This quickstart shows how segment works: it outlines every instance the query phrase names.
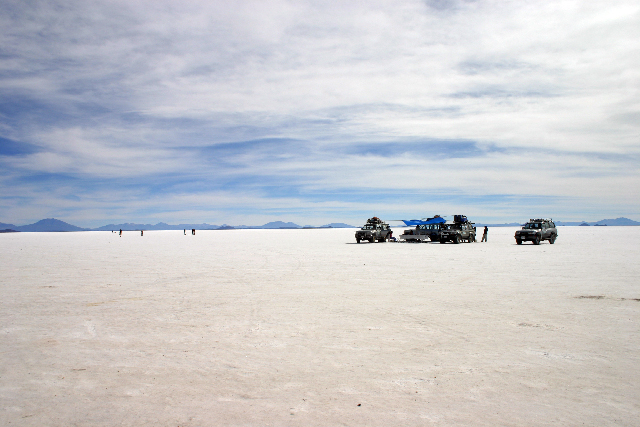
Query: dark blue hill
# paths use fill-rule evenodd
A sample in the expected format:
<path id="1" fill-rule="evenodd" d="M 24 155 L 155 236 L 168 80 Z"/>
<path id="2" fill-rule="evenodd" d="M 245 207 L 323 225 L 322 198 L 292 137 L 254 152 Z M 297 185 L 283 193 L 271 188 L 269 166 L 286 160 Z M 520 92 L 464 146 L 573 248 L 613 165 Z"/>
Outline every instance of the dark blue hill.
<path id="1" fill-rule="evenodd" d="M 24 232 L 60 232 L 83 231 L 87 231 L 90 229 L 81 228 L 53 218 L 41 220 L 33 224 L 21 226 L 17 227 L 16 230 Z"/>
<path id="2" fill-rule="evenodd" d="M 291 222 L 275 221 L 274 222 L 270 222 L 258 228 L 269 229 L 292 228 L 301 228 L 301 226 Z"/>
<path id="3" fill-rule="evenodd" d="M 604 219 L 590 224 L 595 225 L 602 226 L 600 225 L 615 226 L 640 226 L 640 222 L 634 221 L 627 218 L 622 217 L 614 219 Z"/>

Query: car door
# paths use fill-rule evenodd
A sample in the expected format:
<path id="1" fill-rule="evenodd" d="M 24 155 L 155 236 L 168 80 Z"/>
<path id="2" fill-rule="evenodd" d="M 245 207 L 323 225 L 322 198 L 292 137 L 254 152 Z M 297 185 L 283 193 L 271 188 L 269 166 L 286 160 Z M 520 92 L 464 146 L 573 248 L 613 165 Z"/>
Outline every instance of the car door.
<path id="1" fill-rule="evenodd" d="M 549 239 L 549 235 L 550 233 L 548 223 L 545 222 L 541 224 L 541 239 L 543 240 L 547 240 Z"/>

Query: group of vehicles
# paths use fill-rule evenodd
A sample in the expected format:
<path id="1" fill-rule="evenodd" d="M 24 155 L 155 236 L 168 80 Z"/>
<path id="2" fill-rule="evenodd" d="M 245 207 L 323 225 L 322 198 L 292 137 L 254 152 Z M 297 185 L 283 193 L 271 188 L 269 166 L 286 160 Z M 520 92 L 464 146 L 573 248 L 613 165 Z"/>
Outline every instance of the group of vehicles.
<path id="1" fill-rule="evenodd" d="M 415 226 L 415 228 L 404 230 L 403 234 L 399 236 L 399 240 L 409 242 L 438 242 L 442 244 L 449 242 L 456 244 L 463 242 L 476 242 L 476 226 L 464 215 L 454 215 L 453 221 L 449 222 L 437 215 L 433 217 L 421 220 L 400 220 L 408 226 Z M 547 240 L 551 244 L 555 243 L 558 233 L 555 225 L 551 219 L 530 219 L 522 228 L 515 233 L 515 240 L 518 245 L 525 241 L 531 241 L 535 245 L 539 245 L 541 241 Z M 366 224 L 355 233 L 356 243 L 366 240 L 370 242 L 382 242 L 392 239 L 392 231 L 390 225 L 376 216 L 367 220 Z"/>
<path id="2" fill-rule="evenodd" d="M 461 242 L 474 242 L 476 239 L 476 227 L 463 215 L 454 215 L 454 222 L 446 222 L 443 217 L 437 216 L 420 221 L 414 220 L 404 221 L 406 225 L 415 225 L 415 229 L 406 229 L 403 234 L 399 236 L 399 239 L 409 242 L 416 242 L 437 241 L 441 243 L 451 242 L 457 244 Z"/>

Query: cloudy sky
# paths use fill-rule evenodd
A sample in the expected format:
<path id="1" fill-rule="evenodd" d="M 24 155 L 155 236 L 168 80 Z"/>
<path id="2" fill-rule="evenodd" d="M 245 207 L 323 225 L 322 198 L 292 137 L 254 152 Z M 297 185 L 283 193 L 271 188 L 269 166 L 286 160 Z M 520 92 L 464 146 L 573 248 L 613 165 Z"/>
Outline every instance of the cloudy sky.
<path id="1" fill-rule="evenodd" d="M 359 225 L 372 215 L 393 220 L 462 213 L 477 221 L 508 222 L 541 216 L 567 221 L 625 217 L 640 220 L 640 3 L 636 1 L 302 1 L 0 1 L 0 221 L 20 225 L 51 217 L 89 228 L 115 222 L 242 224 L 255 225 L 277 220 L 316 225 L 339 221 Z"/>

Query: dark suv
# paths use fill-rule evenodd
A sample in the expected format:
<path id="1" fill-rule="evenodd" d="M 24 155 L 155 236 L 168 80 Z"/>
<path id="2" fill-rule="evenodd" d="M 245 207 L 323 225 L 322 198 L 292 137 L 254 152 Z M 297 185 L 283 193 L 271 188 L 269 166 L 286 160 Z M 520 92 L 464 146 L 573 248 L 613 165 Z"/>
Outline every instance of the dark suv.
<path id="1" fill-rule="evenodd" d="M 374 217 L 367 220 L 367 222 L 360 230 L 356 231 L 355 236 L 356 241 L 358 244 L 362 240 L 367 240 L 372 243 L 375 241 L 383 242 L 390 238 L 392 233 L 389 224 L 385 223 L 377 217 Z"/>
<path id="2" fill-rule="evenodd" d="M 517 244 L 520 245 L 524 241 L 532 241 L 534 245 L 539 245 L 541 241 L 548 240 L 550 244 L 554 244 L 558 234 L 554 222 L 550 219 L 530 219 L 522 228 L 521 230 L 517 230 L 514 236 Z"/>
<path id="3" fill-rule="evenodd" d="M 462 215 L 454 215 L 454 223 L 446 223 L 440 231 L 439 238 L 440 243 L 443 244 L 450 241 L 456 244 L 460 243 L 462 241 L 475 242 L 476 228 L 473 223 L 469 222 L 466 216 Z"/>

